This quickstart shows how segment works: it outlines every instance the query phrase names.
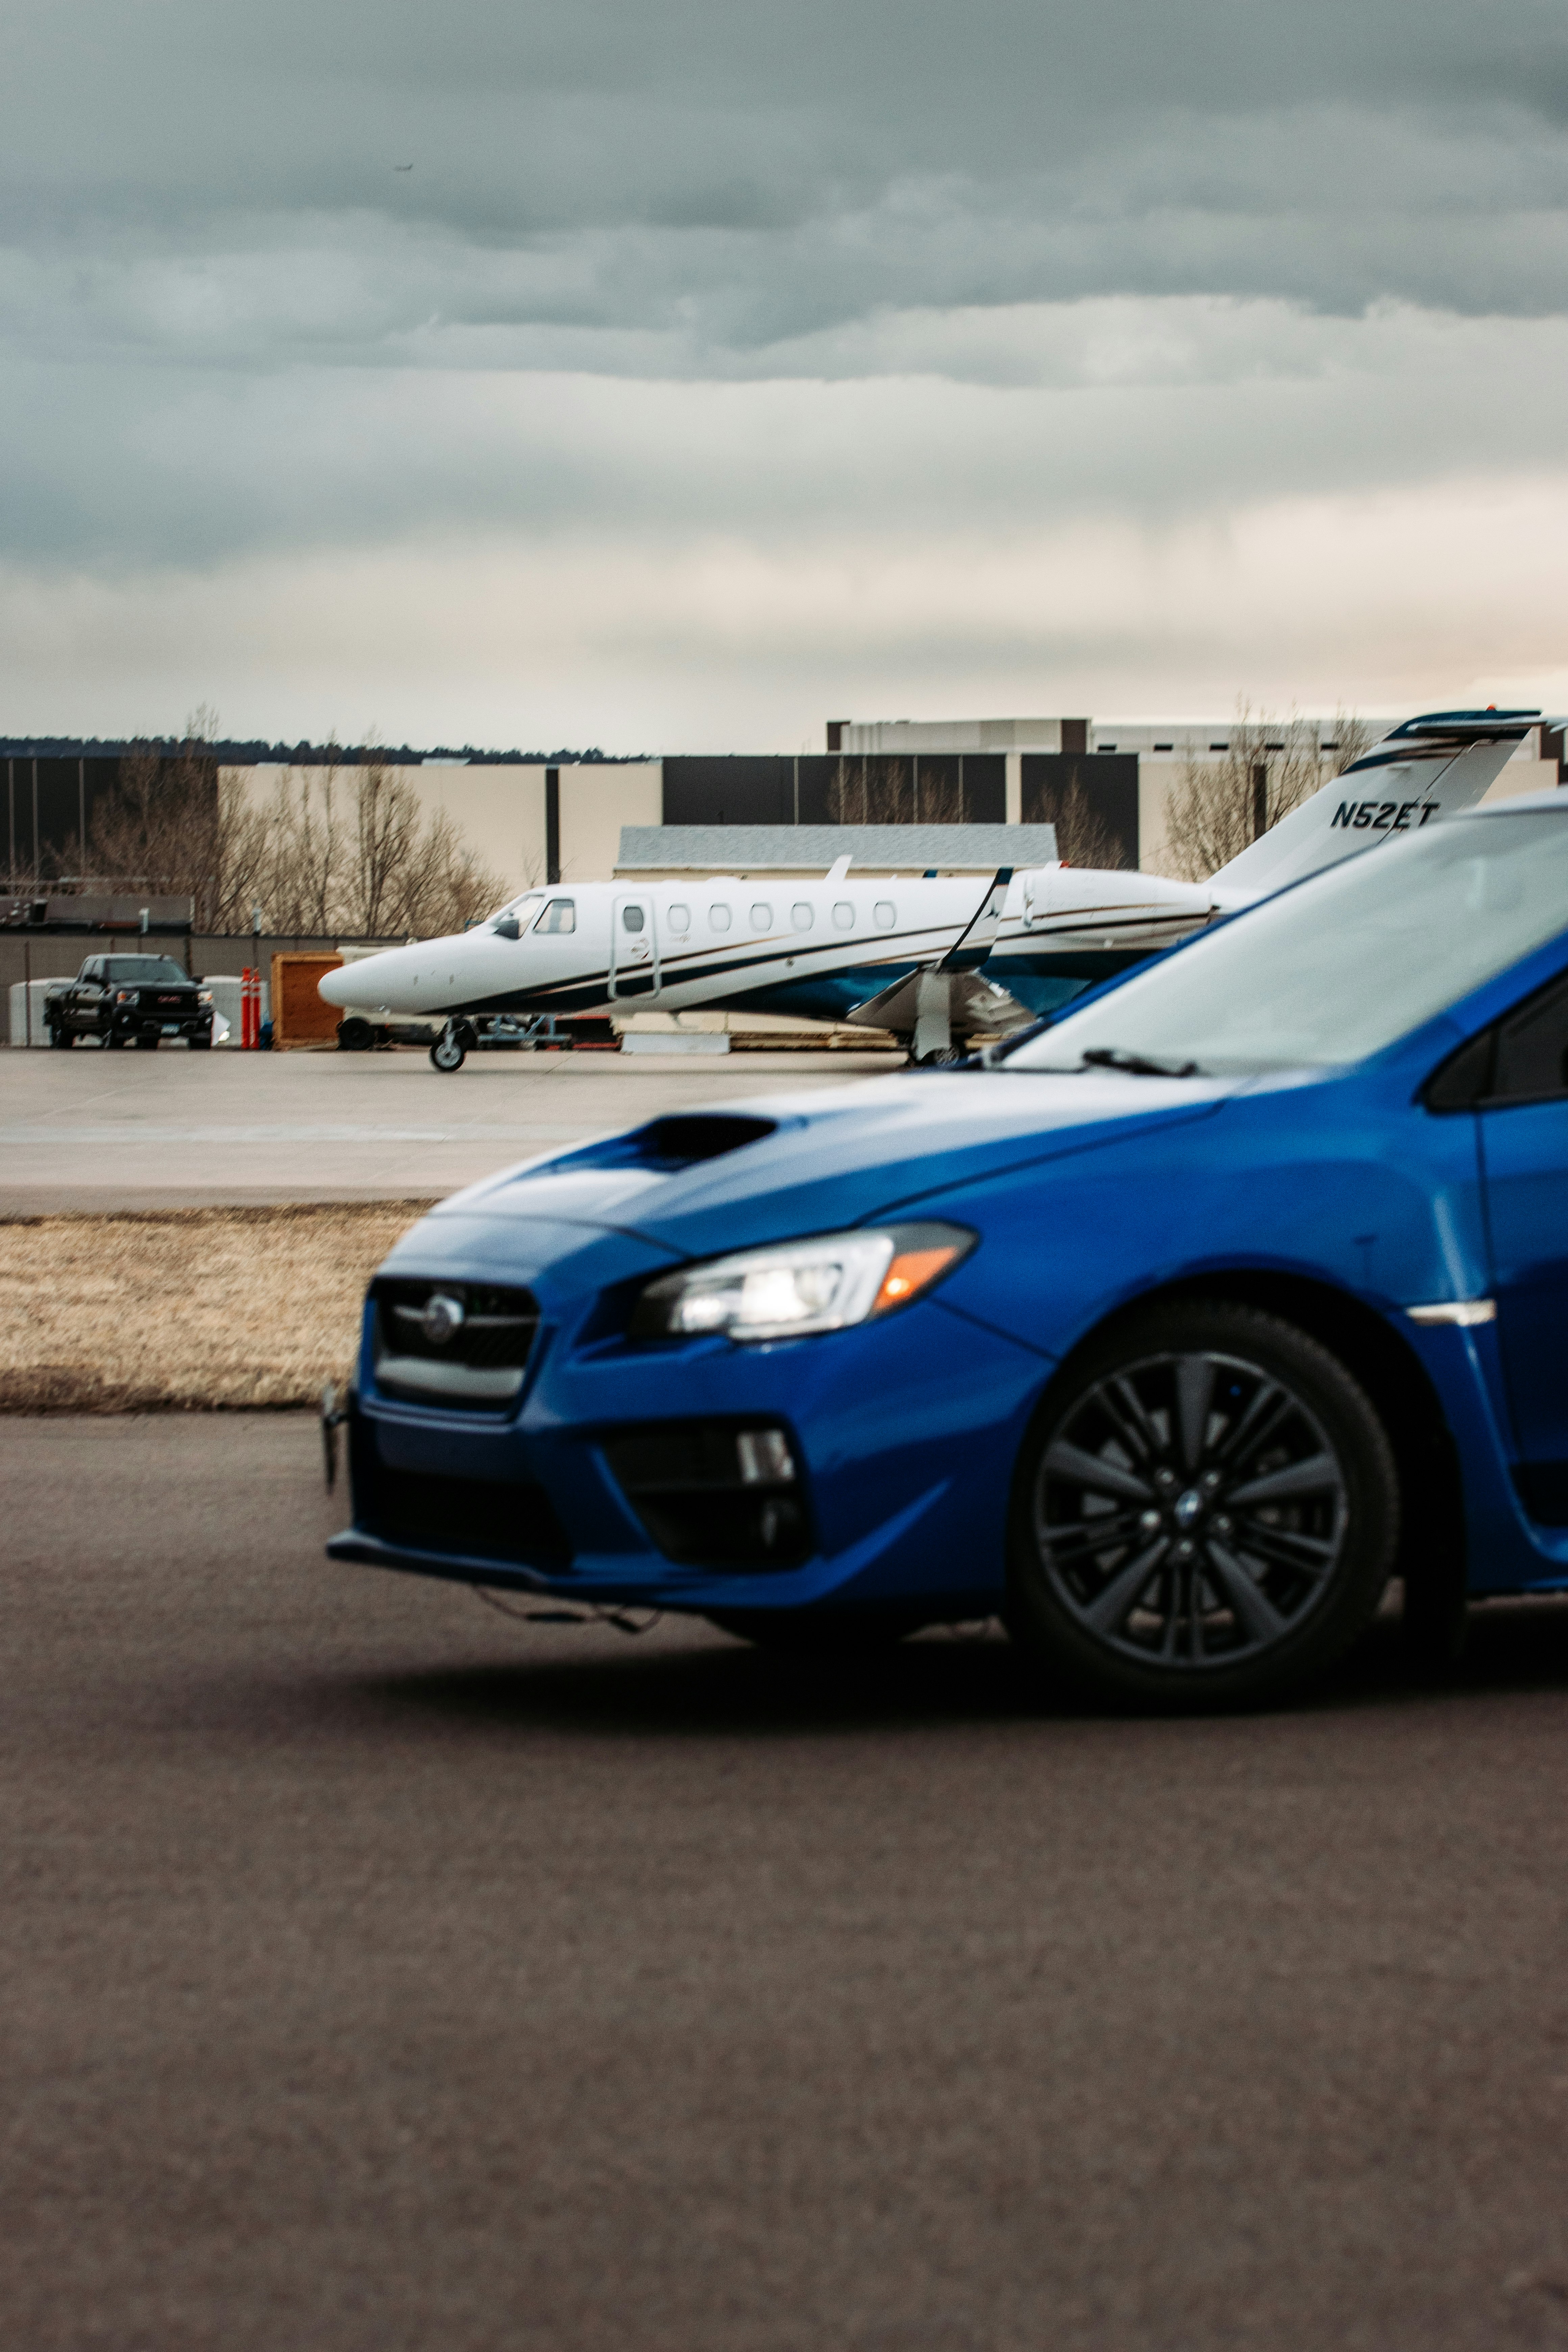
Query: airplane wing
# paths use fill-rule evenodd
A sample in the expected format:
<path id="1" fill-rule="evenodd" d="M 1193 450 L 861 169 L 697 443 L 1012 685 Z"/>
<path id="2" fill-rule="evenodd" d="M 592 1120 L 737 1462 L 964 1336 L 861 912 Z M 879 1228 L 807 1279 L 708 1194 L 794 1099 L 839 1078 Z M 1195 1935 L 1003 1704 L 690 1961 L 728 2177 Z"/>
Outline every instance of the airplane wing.
<path id="1" fill-rule="evenodd" d="M 995 943 L 1014 869 L 1008 866 L 1000 869 L 953 947 L 848 1011 L 843 1017 L 847 1024 L 911 1035 L 939 1001 L 945 1008 L 952 1030 L 961 1033 L 1013 1027 L 1034 1017 L 1005 991 L 981 978 L 980 971 Z"/>
<path id="2" fill-rule="evenodd" d="M 951 1031 L 959 1034 L 1008 1030 L 1032 1022 L 1037 1016 L 1006 992 L 974 971 L 959 971 L 947 976 L 943 983 Z M 908 974 L 840 1016 L 845 1023 L 906 1035 L 914 1034 L 924 1005 L 919 1001 L 929 989 L 932 974 L 929 967 Z"/>
<path id="3" fill-rule="evenodd" d="M 1432 712 L 1406 721 L 1210 877 L 1215 902 L 1222 907 L 1245 905 L 1384 839 L 1409 833 L 1476 804 L 1542 714 L 1537 709 Z"/>

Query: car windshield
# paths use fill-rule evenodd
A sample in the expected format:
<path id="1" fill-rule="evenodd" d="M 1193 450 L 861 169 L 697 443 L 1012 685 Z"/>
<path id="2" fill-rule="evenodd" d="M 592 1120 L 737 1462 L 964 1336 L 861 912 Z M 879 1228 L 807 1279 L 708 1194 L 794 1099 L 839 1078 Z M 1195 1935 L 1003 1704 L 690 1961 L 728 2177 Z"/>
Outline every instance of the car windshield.
<path id="1" fill-rule="evenodd" d="M 129 983 L 155 984 L 165 982 L 184 982 L 188 976 L 182 966 L 168 957 L 139 956 L 107 958 L 104 969 L 106 981 L 124 985 Z"/>
<path id="2" fill-rule="evenodd" d="M 1001 1065 L 1010 1070 L 1120 1069 L 1148 1075 L 1245 1075 L 1286 1067 L 1346 1066 L 1376 1054 L 1568 928 L 1568 810 L 1464 818 L 1355 856 L 1216 929 L 1024 1044 Z"/>

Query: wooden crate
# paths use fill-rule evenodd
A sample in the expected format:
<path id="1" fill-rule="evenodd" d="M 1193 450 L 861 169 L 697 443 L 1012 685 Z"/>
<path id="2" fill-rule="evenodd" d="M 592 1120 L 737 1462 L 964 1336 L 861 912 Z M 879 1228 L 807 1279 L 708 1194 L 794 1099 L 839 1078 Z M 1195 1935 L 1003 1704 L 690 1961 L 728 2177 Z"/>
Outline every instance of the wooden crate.
<path id="1" fill-rule="evenodd" d="M 334 1043 L 341 1010 L 325 1003 L 318 994 L 318 982 L 329 972 L 340 969 L 344 959 L 333 952 L 282 951 L 274 953 L 271 960 L 270 1005 L 275 1050 Z"/>

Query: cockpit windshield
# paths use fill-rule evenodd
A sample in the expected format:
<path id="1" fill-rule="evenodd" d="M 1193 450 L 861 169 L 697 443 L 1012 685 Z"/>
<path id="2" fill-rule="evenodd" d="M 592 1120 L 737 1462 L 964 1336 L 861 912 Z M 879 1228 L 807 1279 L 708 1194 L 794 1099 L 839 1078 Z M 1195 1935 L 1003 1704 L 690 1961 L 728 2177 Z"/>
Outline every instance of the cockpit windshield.
<path id="1" fill-rule="evenodd" d="M 517 921 L 520 930 L 526 929 L 542 898 L 542 892 L 531 891 L 514 898 L 487 919 L 487 927 L 491 928 L 510 917 Z"/>

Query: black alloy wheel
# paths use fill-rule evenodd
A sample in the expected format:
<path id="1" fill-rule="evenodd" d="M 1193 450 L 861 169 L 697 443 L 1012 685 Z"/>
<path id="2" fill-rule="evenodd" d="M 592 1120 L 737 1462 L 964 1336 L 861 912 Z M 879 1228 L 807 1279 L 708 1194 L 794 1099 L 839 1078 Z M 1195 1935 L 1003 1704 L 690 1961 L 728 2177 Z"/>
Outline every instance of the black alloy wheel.
<path id="1" fill-rule="evenodd" d="M 1151 1309 L 1088 1348 L 1056 1389 L 1020 1465 L 1009 1549 L 1009 1629 L 1047 1672 L 1098 1697 L 1181 1708 L 1252 1702 L 1283 1694 L 1344 1652 L 1373 1615 L 1391 1572 L 1401 1512 L 1397 1471 L 1387 1436 L 1372 1403 L 1340 1360 L 1292 1324 L 1247 1307 L 1199 1301 Z"/>

